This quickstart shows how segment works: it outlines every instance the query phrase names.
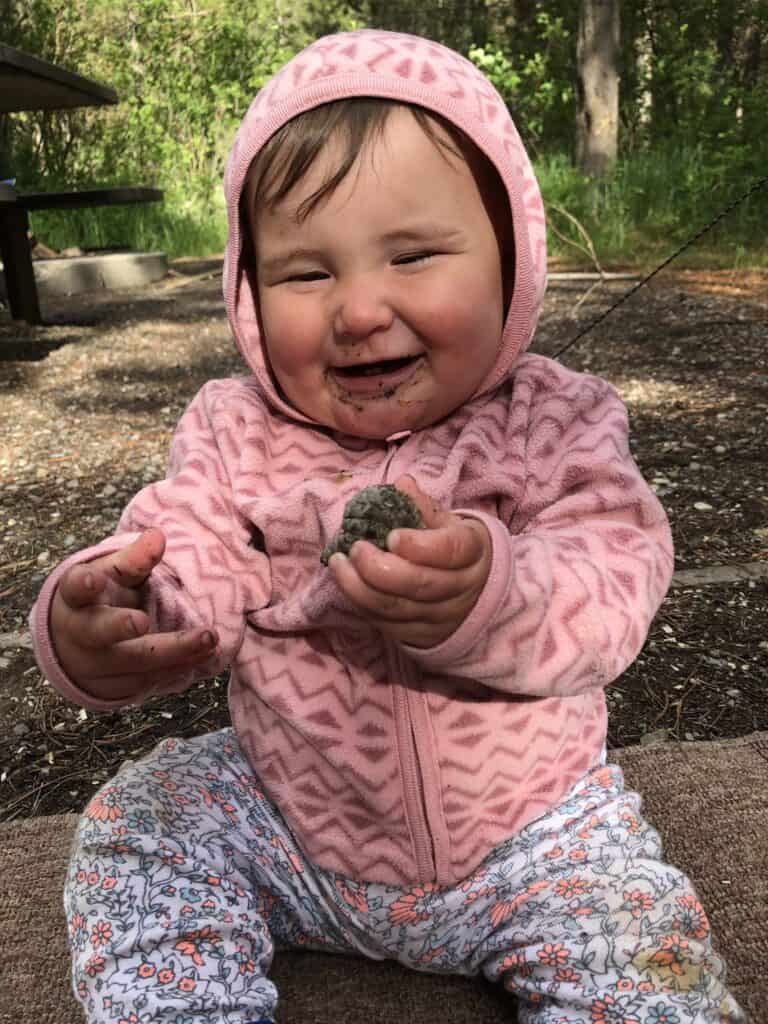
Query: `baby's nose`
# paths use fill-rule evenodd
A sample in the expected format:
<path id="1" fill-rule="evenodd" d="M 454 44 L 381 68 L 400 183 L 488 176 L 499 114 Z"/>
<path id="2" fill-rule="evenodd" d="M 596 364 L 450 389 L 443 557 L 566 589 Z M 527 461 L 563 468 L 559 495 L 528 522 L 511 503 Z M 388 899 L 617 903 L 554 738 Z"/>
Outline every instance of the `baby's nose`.
<path id="1" fill-rule="evenodd" d="M 340 291 L 334 317 L 334 330 L 340 340 L 350 339 L 357 340 L 378 331 L 387 329 L 391 324 L 394 316 L 392 307 L 382 289 L 368 278 L 350 283 Z"/>

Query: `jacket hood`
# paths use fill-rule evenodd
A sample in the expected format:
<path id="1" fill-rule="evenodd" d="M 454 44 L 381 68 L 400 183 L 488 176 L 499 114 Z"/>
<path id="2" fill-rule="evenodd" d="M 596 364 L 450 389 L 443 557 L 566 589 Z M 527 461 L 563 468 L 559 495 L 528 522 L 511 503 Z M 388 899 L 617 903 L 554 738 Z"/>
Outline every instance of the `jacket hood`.
<path id="1" fill-rule="evenodd" d="M 546 247 L 544 210 L 536 178 L 510 114 L 495 88 L 470 61 L 440 44 L 412 35 L 368 29 L 322 37 L 291 59 L 258 93 L 240 125 L 226 166 L 224 184 L 228 223 L 223 282 L 226 310 L 239 350 L 272 405 L 296 421 L 314 423 L 280 395 L 270 371 L 257 317 L 257 298 L 242 263 L 244 225 L 240 213 L 240 201 L 249 167 L 262 146 L 287 121 L 311 108 L 339 99 L 357 96 L 379 97 L 417 105 L 441 115 L 464 132 L 494 164 L 506 189 L 513 220 L 514 246 L 514 287 L 494 366 L 476 392 L 475 397 L 493 389 L 506 376 L 533 337 L 546 284 Z"/>

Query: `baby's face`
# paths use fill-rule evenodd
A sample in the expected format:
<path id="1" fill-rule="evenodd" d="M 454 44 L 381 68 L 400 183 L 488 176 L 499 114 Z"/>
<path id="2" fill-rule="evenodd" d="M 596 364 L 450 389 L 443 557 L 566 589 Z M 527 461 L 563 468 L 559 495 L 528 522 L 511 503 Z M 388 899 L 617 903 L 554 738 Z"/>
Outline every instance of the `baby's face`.
<path id="1" fill-rule="evenodd" d="M 329 159 L 335 169 L 333 139 L 308 173 L 273 211 L 262 209 L 251 217 L 263 333 L 270 364 L 286 398 L 306 415 L 340 432 L 378 440 L 400 431 L 417 429 L 438 421 L 470 398 L 496 361 L 503 323 L 502 278 L 498 242 L 474 178 L 465 161 L 437 149 L 408 111 L 396 109 L 389 116 L 381 139 L 371 146 L 332 195 L 299 222 L 296 208 L 322 184 Z"/>

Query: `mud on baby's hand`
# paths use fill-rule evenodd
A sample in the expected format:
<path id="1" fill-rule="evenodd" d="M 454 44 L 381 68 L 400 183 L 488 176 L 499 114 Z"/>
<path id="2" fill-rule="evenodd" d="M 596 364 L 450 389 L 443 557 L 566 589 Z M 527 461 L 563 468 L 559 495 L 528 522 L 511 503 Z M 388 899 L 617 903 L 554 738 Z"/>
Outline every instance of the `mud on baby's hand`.
<path id="1" fill-rule="evenodd" d="M 149 529 L 127 546 L 88 562 L 72 566 L 62 575 L 52 601 L 49 621 L 51 641 L 59 662 L 71 680 L 86 692 L 103 700 L 135 696 L 163 680 L 167 672 L 203 663 L 212 655 L 217 642 L 216 633 L 205 628 L 163 633 L 149 631 L 149 617 L 141 608 L 143 586 L 161 560 L 165 547 L 165 536 L 159 529 Z"/>
<path id="2" fill-rule="evenodd" d="M 474 606 L 487 580 L 491 562 L 491 541 L 485 526 L 478 520 L 460 517 L 436 505 L 408 475 L 396 481 L 397 488 L 412 499 L 425 523 L 422 529 L 397 528 L 387 536 L 388 552 L 367 541 L 356 541 L 347 555 L 339 552 L 332 555 L 328 564 L 345 596 L 361 610 L 367 620 L 391 639 L 420 648 L 434 647 L 449 637 L 461 624 Z"/>

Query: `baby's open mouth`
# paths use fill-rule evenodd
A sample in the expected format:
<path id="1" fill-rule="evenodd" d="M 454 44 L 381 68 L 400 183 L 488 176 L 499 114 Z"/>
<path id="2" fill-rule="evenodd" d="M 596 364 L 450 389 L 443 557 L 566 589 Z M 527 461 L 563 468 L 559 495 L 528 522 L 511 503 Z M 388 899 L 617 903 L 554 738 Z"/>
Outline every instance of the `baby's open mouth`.
<path id="1" fill-rule="evenodd" d="M 394 359 L 384 360 L 377 362 L 352 366 L 334 368 L 334 372 L 343 376 L 354 377 L 393 373 L 405 367 L 420 357 L 417 356 L 410 356 Z"/>

